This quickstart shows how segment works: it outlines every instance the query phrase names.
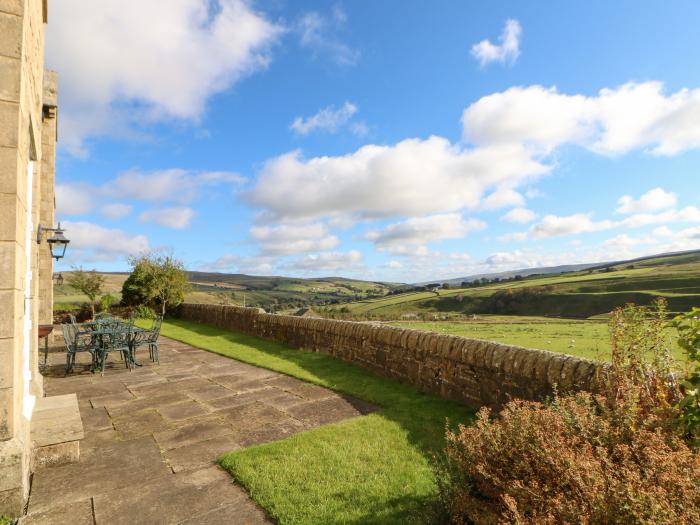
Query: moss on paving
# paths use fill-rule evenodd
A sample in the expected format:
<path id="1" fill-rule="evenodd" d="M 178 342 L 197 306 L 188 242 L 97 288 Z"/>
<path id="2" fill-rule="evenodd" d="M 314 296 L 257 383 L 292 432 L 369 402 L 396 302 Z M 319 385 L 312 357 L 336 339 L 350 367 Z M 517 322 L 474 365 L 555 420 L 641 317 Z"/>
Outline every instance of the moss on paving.
<path id="1" fill-rule="evenodd" d="M 473 412 L 465 406 L 423 393 L 410 386 L 375 376 L 363 369 L 322 354 L 306 352 L 254 337 L 181 320 L 163 323 L 162 334 L 202 349 L 285 374 L 362 399 L 381 407 L 381 411 L 297 434 L 285 440 L 232 452 L 223 456 L 219 462 L 279 524 L 388 524 L 423 523 L 437 492 L 429 458 L 443 447 L 446 420 L 453 424 L 472 421 Z"/>

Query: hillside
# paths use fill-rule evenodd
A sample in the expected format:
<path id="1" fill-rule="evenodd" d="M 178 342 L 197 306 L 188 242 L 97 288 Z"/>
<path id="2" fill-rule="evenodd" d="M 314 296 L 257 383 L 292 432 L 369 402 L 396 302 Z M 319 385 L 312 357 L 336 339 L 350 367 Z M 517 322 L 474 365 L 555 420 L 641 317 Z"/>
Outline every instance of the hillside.
<path id="1" fill-rule="evenodd" d="M 187 272 L 192 289 L 185 299 L 192 302 L 256 306 L 275 311 L 290 311 L 306 305 L 330 305 L 341 302 L 382 297 L 405 286 L 399 284 L 364 281 L 338 277 L 311 279 L 293 278 L 273 276 L 252 276 L 240 274 L 233 274 L 198 272 Z M 54 285 L 54 302 L 57 308 L 84 303 L 88 299 L 77 292 L 64 282 L 64 285 Z M 121 288 L 128 275 L 127 273 L 102 273 L 105 279 L 104 292 L 121 299 Z M 66 281 L 71 272 L 63 272 Z"/>
<path id="2" fill-rule="evenodd" d="M 657 297 L 667 298 L 671 311 L 684 311 L 700 304 L 700 251 L 677 254 L 662 255 L 635 260 L 610 263 L 578 271 L 547 275 L 539 275 L 474 286 L 443 289 L 433 291 L 419 290 L 373 299 L 369 299 L 334 307 L 332 313 L 387 319 L 411 318 L 426 314 L 491 314 L 551 316 L 581 319 L 608 313 L 617 306 L 630 302 L 648 304 Z"/>
<path id="3" fill-rule="evenodd" d="M 537 275 L 544 275 L 559 274 L 584 270 L 600 265 L 591 263 L 589 264 L 564 265 L 549 267 L 544 267 L 526 268 L 508 271 L 493 273 L 486 273 L 447 279 L 428 281 L 416 284 L 421 285 L 425 285 L 433 283 L 447 284 L 458 287 L 464 283 L 470 283 L 484 278 L 489 279 L 499 278 L 500 279 L 508 279 L 516 276 L 527 277 Z"/>

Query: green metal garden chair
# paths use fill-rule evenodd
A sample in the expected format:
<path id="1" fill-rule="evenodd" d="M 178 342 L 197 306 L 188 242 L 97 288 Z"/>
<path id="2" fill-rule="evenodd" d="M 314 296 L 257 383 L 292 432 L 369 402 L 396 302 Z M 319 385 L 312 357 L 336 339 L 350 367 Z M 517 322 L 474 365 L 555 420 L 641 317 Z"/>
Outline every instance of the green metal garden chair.
<path id="1" fill-rule="evenodd" d="M 97 364 L 103 376 L 105 371 L 106 362 L 109 354 L 118 351 L 127 368 L 131 371 L 132 367 L 131 351 L 133 335 L 131 325 L 127 325 L 123 327 L 107 329 L 96 330 L 94 334 L 100 341 L 99 345 L 96 352 L 97 358 Z"/>
<path id="2" fill-rule="evenodd" d="M 133 346 L 133 353 L 135 358 L 135 353 L 138 348 L 144 346 L 148 346 L 149 352 L 149 357 L 151 361 L 159 364 L 159 357 L 158 340 L 163 319 L 162 316 L 158 316 L 153 322 L 151 328 L 135 334 Z"/>
<path id="3" fill-rule="evenodd" d="M 62 324 L 62 333 L 67 350 L 66 367 L 66 374 L 72 372 L 75 362 L 76 354 L 83 352 L 89 352 L 91 357 L 92 368 L 94 372 L 96 358 L 95 349 L 93 342 L 93 338 L 90 334 L 79 331 L 73 324 Z"/>

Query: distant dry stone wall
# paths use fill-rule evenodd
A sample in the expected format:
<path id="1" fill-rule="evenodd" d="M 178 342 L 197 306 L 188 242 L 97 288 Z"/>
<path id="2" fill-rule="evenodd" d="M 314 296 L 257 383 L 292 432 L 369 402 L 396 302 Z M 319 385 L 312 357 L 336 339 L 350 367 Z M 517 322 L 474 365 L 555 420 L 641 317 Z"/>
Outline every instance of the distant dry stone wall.
<path id="1" fill-rule="evenodd" d="M 551 394 L 556 384 L 558 392 L 593 389 L 598 365 L 591 361 L 561 354 L 453 336 L 376 324 L 267 314 L 257 309 L 217 305 L 183 304 L 179 315 L 184 319 L 244 333 L 279 342 L 300 349 L 328 354 L 344 361 L 356 364 L 377 374 L 411 384 L 424 391 L 462 402 L 474 407 L 486 406 L 497 408 L 514 397 L 532 400 L 539 400 Z"/>

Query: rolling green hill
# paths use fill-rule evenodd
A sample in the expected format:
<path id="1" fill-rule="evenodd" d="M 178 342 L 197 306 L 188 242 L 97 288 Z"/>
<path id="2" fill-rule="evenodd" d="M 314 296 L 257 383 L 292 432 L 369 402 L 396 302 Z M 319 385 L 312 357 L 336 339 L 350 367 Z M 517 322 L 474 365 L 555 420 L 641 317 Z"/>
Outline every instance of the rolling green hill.
<path id="1" fill-rule="evenodd" d="M 306 279 L 269 276 L 251 276 L 240 274 L 230 274 L 199 272 L 187 272 L 192 290 L 185 299 L 190 302 L 243 305 L 259 307 L 275 311 L 289 311 L 308 305 L 319 306 L 362 299 L 382 297 L 391 292 L 407 286 L 398 284 L 366 281 L 337 277 Z M 86 297 L 78 293 L 64 282 L 64 285 L 54 285 L 54 301 L 57 310 L 72 305 L 79 305 L 87 301 Z M 103 273 L 105 280 L 104 293 L 109 293 L 121 300 L 121 287 L 128 276 L 128 273 Z M 67 279 L 70 275 L 70 271 L 62 274 Z"/>
<path id="2" fill-rule="evenodd" d="M 333 314 L 382 319 L 408 319 L 428 314 L 439 318 L 443 316 L 482 314 L 533 315 L 583 319 L 608 313 L 616 307 L 629 302 L 648 304 L 658 297 L 666 297 L 671 311 L 685 311 L 700 304 L 700 252 L 658 256 L 598 266 L 584 270 L 557 274 L 539 275 L 463 288 L 451 288 L 432 291 L 419 290 L 376 298 L 370 298 L 330 308 L 328 313 Z"/>

